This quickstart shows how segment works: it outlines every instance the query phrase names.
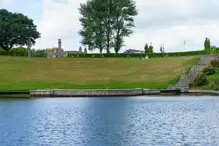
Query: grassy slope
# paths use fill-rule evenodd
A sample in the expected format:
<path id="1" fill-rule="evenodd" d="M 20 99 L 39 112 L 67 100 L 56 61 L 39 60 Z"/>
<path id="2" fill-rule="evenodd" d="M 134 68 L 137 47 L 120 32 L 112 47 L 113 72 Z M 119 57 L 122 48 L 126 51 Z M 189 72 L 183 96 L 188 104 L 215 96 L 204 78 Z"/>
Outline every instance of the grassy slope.
<path id="1" fill-rule="evenodd" d="M 176 80 L 179 76 L 187 71 L 190 67 L 198 62 L 199 57 L 183 57 L 161 58 L 156 58 L 146 61 L 142 61 L 138 59 L 72 59 L 68 58 L 58 59 L 34 58 L 5 57 L 4 57 L 0 56 L 0 91 L 17 90 L 49 89 L 107 89 L 105 88 L 114 89 L 126 89 L 137 88 L 160 89 L 168 88 L 168 85 L 175 84 Z"/>

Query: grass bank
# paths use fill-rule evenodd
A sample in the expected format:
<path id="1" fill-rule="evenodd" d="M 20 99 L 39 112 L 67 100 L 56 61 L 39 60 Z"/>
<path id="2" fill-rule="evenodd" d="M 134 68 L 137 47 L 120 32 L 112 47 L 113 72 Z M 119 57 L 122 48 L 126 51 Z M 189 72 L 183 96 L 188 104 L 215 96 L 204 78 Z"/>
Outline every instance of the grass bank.
<path id="1" fill-rule="evenodd" d="M 136 88 L 159 89 L 166 89 L 170 85 L 175 84 L 180 75 L 184 74 L 192 66 L 197 63 L 200 57 L 199 56 L 181 57 L 157 58 L 143 61 L 138 59 L 90 59 L 78 59 L 68 58 L 58 59 L 36 58 L 14 57 L 6 57 L 0 56 L 0 91 L 13 91 L 24 90 L 47 89 L 131 89 Z"/>

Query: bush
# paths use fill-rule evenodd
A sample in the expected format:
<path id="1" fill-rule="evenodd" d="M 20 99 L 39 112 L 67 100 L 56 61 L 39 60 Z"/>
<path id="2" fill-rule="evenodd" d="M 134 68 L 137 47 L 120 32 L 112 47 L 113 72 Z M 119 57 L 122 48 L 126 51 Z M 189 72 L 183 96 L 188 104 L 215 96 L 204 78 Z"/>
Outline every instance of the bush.
<path id="1" fill-rule="evenodd" d="M 219 59 L 216 59 L 211 61 L 211 65 L 214 67 L 217 67 L 218 69 L 219 65 Z"/>
<path id="2" fill-rule="evenodd" d="M 209 85 L 211 89 L 214 89 L 215 85 L 215 82 L 212 81 L 212 83 L 211 81 Z"/>
<path id="3" fill-rule="evenodd" d="M 8 52 L 12 52 L 13 54 L 13 56 L 27 56 L 28 54 L 28 53 L 27 49 L 22 47 L 17 47 L 19 48 L 13 48 Z"/>
<path id="4" fill-rule="evenodd" d="M 165 57 L 164 56 L 164 54 L 160 53 L 143 54 L 127 54 L 122 53 L 118 54 L 79 54 L 80 56 L 78 57 L 83 58 L 141 58 L 143 57 L 144 59 L 146 55 L 151 58 Z M 165 53 L 166 58 L 167 57 L 170 56 L 168 57 L 181 56 L 187 56 L 202 55 L 207 54 L 206 51 L 192 51 L 190 52 L 181 52 L 169 53 Z M 72 58 L 77 58 L 77 54 L 69 54 L 68 56 Z"/>
<path id="5" fill-rule="evenodd" d="M 33 50 L 32 51 L 32 57 L 46 57 L 47 55 L 45 50 L 35 50 L 37 51 Z"/>
<path id="6" fill-rule="evenodd" d="M 200 72 L 196 74 L 194 81 L 195 85 L 199 86 L 206 85 L 208 81 L 207 82 L 207 78 L 203 72 Z"/>
<path id="7" fill-rule="evenodd" d="M 216 73 L 216 69 L 212 66 L 209 66 L 203 69 L 203 73 L 208 76 L 208 75 L 212 75 Z"/>
<path id="8" fill-rule="evenodd" d="M 13 48 L 9 51 L 8 52 L 2 49 L 0 49 L 0 55 L 7 56 L 27 56 L 28 54 L 28 53 L 27 49 L 22 47 L 17 47 L 19 48 Z"/>

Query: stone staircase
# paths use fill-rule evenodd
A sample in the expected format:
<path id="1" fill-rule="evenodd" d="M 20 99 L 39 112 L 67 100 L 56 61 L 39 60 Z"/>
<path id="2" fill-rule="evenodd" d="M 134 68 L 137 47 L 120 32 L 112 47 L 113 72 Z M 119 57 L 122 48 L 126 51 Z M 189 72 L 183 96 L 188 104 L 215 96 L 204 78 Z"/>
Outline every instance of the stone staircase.
<path id="1" fill-rule="evenodd" d="M 203 55 L 200 59 L 199 63 L 191 68 L 189 72 L 186 74 L 181 76 L 180 80 L 179 80 L 175 86 L 169 87 L 169 89 L 173 90 L 180 89 L 182 93 L 183 92 L 187 92 L 188 91 L 191 84 L 194 80 L 196 74 L 201 71 L 210 64 L 210 61 L 216 59 L 217 56 L 215 55 Z"/>

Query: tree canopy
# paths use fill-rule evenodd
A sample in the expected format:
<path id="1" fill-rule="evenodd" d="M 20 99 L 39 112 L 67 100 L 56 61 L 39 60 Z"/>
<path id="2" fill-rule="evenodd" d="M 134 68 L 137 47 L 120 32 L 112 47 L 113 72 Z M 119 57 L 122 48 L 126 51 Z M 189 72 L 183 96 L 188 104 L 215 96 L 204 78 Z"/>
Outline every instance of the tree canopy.
<path id="1" fill-rule="evenodd" d="M 0 47 L 6 51 L 8 51 L 15 45 L 27 45 L 28 43 L 29 38 L 32 44 L 35 44 L 35 40 L 40 37 L 40 33 L 37 30 L 36 25 L 34 25 L 33 20 L 28 18 L 28 17 L 20 13 L 14 13 L 10 12 L 5 9 L 0 9 Z"/>
<path id="2" fill-rule="evenodd" d="M 151 43 L 149 47 L 147 43 L 146 44 L 144 48 L 146 54 L 150 54 L 153 53 L 153 48 L 154 48 Z"/>
<path id="3" fill-rule="evenodd" d="M 86 3 L 81 5 L 79 11 L 82 16 L 80 20 L 82 26 L 82 30 L 78 33 L 82 36 L 82 45 L 88 45 L 89 50 L 99 49 L 100 53 L 104 50 L 106 50 L 108 54 L 113 47 L 116 53 L 120 52 L 121 47 L 125 45 L 124 42 L 124 38 L 129 36 L 133 33 L 132 29 L 134 26 L 134 18 L 137 14 L 136 5 L 133 0 L 91 0 Z"/>

